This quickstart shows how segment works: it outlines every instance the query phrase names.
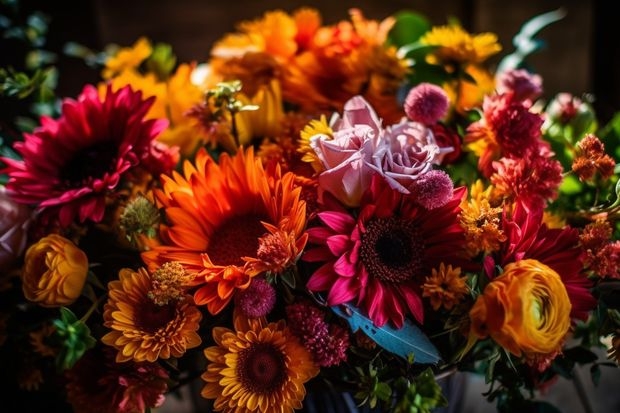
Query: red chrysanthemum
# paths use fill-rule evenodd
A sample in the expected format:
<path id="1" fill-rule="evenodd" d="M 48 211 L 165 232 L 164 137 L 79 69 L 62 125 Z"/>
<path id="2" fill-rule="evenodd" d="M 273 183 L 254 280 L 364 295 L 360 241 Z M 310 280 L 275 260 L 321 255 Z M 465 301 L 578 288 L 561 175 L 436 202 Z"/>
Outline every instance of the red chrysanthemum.
<path id="1" fill-rule="evenodd" d="M 134 413 L 143 412 L 147 409 L 161 406 L 165 399 L 165 393 L 168 389 L 168 373 L 157 363 L 144 362 L 138 363 L 130 362 L 121 364 L 114 361 L 114 351 L 110 348 L 95 347 L 87 352 L 71 369 L 66 371 L 66 381 L 67 399 L 76 413 Z"/>
<path id="2" fill-rule="evenodd" d="M 536 153 L 519 159 L 502 158 L 498 161 L 492 162 L 495 172 L 491 177 L 491 182 L 495 187 L 498 195 L 513 200 L 517 199 L 529 205 L 544 207 L 547 202 L 557 199 L 559 186 L 562 182 L 562 166 L 560 162 L 552 157 L 553 153 L 543 154 Z"/>
<path id="3" fill-rule="evenodd" d="M 88 219 L 97 222 L 101 221 L 105 212 L 106 194 L 116 188 L 124 173 L 143 162 L 150 160 L 152 141 L 167 125 L 167 120 L 143 119 L 153 102 L 154 97 L 144 100 L 141 91 L 133 91 L 129 85 L 115 92 L 109 87 L 102 99 L 93 85 L 87 85 L 76 100 L 66 98 L 62 105 L 62 116 L 57 120 L 47 117 L 41 117 L 41 126 L 32 133 L 24 135 L 24 141 L 14 143 L 14 149 L 22 156 L 21 160 L 1 158 L 8 165 L 2 172 L 9 174 L 7 188 L 13 199 L 21 203 L 36 205 L 39 209 L 58 216 L 61 226 L 67 226 L 77 217 L 81 223 Z"/>
<path id="4" fill-rule="evenodd" d="M 503 268 L 510 263 L 525 259 L 535 259 L 549 267 L 559 274 L 564 284 L 571 302 L 571 318 L 578 319 L 585 319 L 597 303 L 589 291 L 592 284 L 584 271 L 583 261 L 585 256 L 579 244 L 579 230 L 567 227 L 561 229 L 555 228 L 549 228 L 542 222 L 543 214 L 542 207 L 535 208 L 519 202 L 515 205 L 511 215 L 505 211 L 502 226 L 506 239 L 498 251 L 492 255 L 487 256 L 485 263 L 486 274 L 492 278 L 496 276 L 496 264 Z"/>
<path id="5" fill-rule="evenodd" d="M 368 313 L 369 317 L 379 327 L 389 321 L 399 328 L 403 325 L 405 317 L 410 314 L 419 322 L 423 321 L 423 306 L 421 296 L 421 287 L 426 277 L 442 263 L 460 266 L 465 265 L 462 252 L 465 245 L 463 231 L 458 222 L 459 205 L 465 193 L 465 188 L 456 189 L 448 202 L 442 206 L 428 210 L 412 202 L 403 202 L 405 196 L 389 188 L 377 175 L 362 204 L 357 219 L 344 210 L 323 211 L 318 214 L 323 225 L 308 229 L 309 240 L 317 246 L 308 250 L 303 257 L 304 261 L 324 263 L 311 275 L 306 287 L 313 292 L 328 292 L 327 301 L 330 306 L 353 301 Z"/>
<path id="6" fill-rule="evenodd" d="M 479 156 L 479 169 L 488 177 L 492 172 L 492 161 L 501 157 L 514 158 L 521 158 L 538 151 L 541 145 L 546 145 L 541 139 L 541 127 L 543 123 L 543 119 L 539 114 L 530 112 L 528 107 L 521 102 L 515 99 L 512 93 L 506 93 L 486 97 L 483 104 L 483 115 L 480 120 L 468 126 L 465 141 L 470 149 Z"/>

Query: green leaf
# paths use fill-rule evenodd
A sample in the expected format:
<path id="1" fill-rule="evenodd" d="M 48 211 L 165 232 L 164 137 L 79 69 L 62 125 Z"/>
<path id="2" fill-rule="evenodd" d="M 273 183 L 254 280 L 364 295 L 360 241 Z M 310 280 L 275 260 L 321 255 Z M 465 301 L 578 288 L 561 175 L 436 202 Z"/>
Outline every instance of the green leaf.
<path id="1" fill-rule="evenodd" d="M 107 53 L 103 52 L 98 53 L 87 47 L 83 45 L 76 42 L 66 42 L 63 47 L 63 52 L 65 55 L 77 58 L 82 59 L 87 66 L 97 68 L 103 66 L 107 57 Z"/>
<path id="2" fill-rule="evenodd" d="M 432 27 L 431 23 L 422 15 L 411 11 L 400 11 L 393 16 L 396 18 L 395 24 L 389 32 L 387 38 L 387 43 L 398 48 L 415 42 Z"/>
<path id="3" fill-rule="evenodd" d="M 560 20 L 566 16 L 566 10 L 560 9 L 538 15 L 530 19 L 522 26 L 520 30 L 513 38 L 513 44 L 516 48 L 514 52 L 504 57 L 500 62 L 496 71 L 498 74 L 508 70 L 518 68 L 522 66 L 527 56 L 540 49 L 544 46 L 544 42 L 534 37 L 542 29 L 552 23 Z"/>
<path id="4" fill-rule="evenodd" d="M 583 185 L 575 175 L 568 175 L 564 177 L 564 178 L 560 186 L 559 191 L 564 194 L 569 195 L 576 195 L 581 193 L 583 189 Z"/>
<path id="5" fill-rule="evenodd" d="M 177 59 L 172 50 L 171 44 L 159 43 L 154 46 L 152 53 L 146 62 L 146 68 L 151 72 L 155 73 L 160 80 L 166 80 L 175 68 Z"/>
<path id="6" fill-rule="evenodd" d="M 82 356 L 85 352 L 96 344 L 96 340 L 92 336 L 89 327 L 83 322 L 78 319 L 72 311 L 65 307 L 60 307 L 60 318 L 52 321 L 56 329 L 54 338 L 60 343 L 61 349 L 57 355 L 55 360 L 57 368 L 61 370 L 71 369 Z"/>
<path id="7" fill-rule="evenodd" d="M 383 401 L 387 401 L 390 397 L 392 393 L 390 386 L 387 383 L 383 382 L 378 382 L 375 388 L 375 392 L 374 393 L 379 399 Z"/>
<path id="8" fill-rule="evenodd" d="M 381 327 L 377 327 L 371 320 L 364 315 L 360 309 L 349 303 L 338 306 L 331 306 L 332 310 L 339 316 L 347 321 L 354 332 L 360 329 L 370 338 L 378 344 L 382 348 L 407 360 L 410 355 L 414 353 L 414 361 L 417 363 L 423 363 L 434 364 L 439 362 L 441 358 L 437 349 L 434 345 L 422 331 L 422 330 L 410 321 L 406 319 L 402 328 L 398 329 L 392 326 L 388 323 Z"/>

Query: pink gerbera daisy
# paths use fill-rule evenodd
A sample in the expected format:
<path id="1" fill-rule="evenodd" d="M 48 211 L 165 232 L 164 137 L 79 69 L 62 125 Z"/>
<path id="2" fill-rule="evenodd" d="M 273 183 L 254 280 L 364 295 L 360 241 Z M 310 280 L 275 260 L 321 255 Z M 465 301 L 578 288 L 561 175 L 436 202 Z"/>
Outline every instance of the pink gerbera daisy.
<path id="1" fill-rule="evenodd" d="M 391 189 L 376 175 L 356 217 L 344 210 L 329 210 L 317 214 L 323 224 L 308 230 L 309 241 L 317 246 L 308 250 L 303 257 L 304 261 L 324 263 L 311 275 L 306 287 L 313 292 L 327 292 L 327 301 L 330 306 L 354 301 L 368 313 L 369 318 L 379 327 L 390 321 L 398 328 L 402 327 L 405 317 L 410 314 L 422 324 L 424 315 L 421 294 L 421 287 L 426 277 L 442 263 L 460 266 L 464 265 L 461 252 L 464 245 L 463 231 L 458 223 L 459 205 L 465 193 L 465 188 L 456 189 L 449 201 L 442 206 L 429 210 L 413 202 L 404 202 L 404 195 Z"/>
<path id="2" fill-rule="evenodd" d="M 22 156 L 21 160 L 1 158 L 8 165 L 2 172 L 9 174 L 7 189 L 16 202 L 33 205 L 53 216 L 57 214 L 61 226 L 66 227 L 77 217 L 81 223 L 90 219 L 95 222 L 101 221 L 105 212 L 106 194 L 116 188 L 124 173 L 143 162 L 150 162 L 152 141 L 167 125 L 167 120 L 143 119 L 153 102 L 154 97 L 144 100 L 141 92 L 132 90 L 129 85 L 114 92 L 109 86 L 104 97 L 100 98 L 97 89 L 88 84 L 76 100 L 66 98 L 62 105 L 62 116 L 58 119 L 42 117 L 40 127 L 30 134 L 25 134 L 24 141 L 15 143 L 14 148 Z"/>

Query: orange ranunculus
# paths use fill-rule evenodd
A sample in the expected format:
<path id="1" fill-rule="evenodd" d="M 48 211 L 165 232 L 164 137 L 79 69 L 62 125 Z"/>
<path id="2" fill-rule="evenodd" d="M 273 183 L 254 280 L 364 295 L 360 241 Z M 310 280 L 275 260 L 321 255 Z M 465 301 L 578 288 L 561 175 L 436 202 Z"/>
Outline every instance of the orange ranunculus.
<path id="1" fill-rule="evenodd" d="M 570 316 L 571 304 L 565 287 L 559 275 L 549 267 L 534 259 L 526 259 L 505 265 L 503 274 L 492 280 L 486 287 L 470 311 L 472 334 L 478 338 L 490 337 L 501 346 L 515 355 L 528 354 L 548 354 L 559 350 L 570 327 Z"/>
<path id="2" fill-rule="evenodd" d="M 85 283 L 88 272 L 88 260 L 86 254 L 68 239 L 56 234 L 50 234 L 28 248 L 25 255 L 25 263 L 22 274 L 23 291 L 26 298 L 45 307 L 56 307 L 69 305 L 75 301 L 79 296 Z"/>

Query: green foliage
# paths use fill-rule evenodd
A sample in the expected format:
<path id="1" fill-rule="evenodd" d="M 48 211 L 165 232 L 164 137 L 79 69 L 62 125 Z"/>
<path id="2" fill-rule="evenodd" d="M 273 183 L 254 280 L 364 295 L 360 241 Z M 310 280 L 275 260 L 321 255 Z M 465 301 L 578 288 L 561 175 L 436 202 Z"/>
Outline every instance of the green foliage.
<path id="1" fill-rule="evenodd" d="M 56 365 L 61 370 L 70 369 L 82 356 L 85 352 L 96 344 L 96 340 L 92 337 L 89 327 L 82 321 L 78 319 L 72 311 L 65 307 L 60 307 L 60 318 L 54 320 L 53 323 L 56 329 L 54 339 L 58 341 L 61 347 L 60 353 L 56 356 Z"/>
<path id="2" fill-rule="evenodd" d="M 388 34 L 387 43 L 400 49 L 409 47 L 417 42 L 422 35 L 432 28 L 432 24 L 422 15 L 412 11 L 402 11 L 395 14 L 395 23 Z"/>
<path id="3" fill-rule="evenodd" d="M 148 72 L 154 73 L 160 80 L 164 80 L 168 78 L 176 66 L 177 59 L 173 52 L 171 45 L 163 43 L 159 43 L 154 46 L 152 53 L 146 61 L 145 65 Z"/>
<path id="4" fill-rule="evenodd" d="M 395 407 L 395 413 L 431 413 L 435 408 L 447 406 L 448 401 L 443 394 L 441 388 L 436 380 L 432 369 L 428 368 L 415 377 L 415 378 L 408 386 L 405 391 L 403 396 Z"/>
<path id="5" fill-rule="evenodd" d="M 380 379 L 379 369 L 369 363 L 368 368 L 368 372 L 366 372 L 360 368 L 355 368 L 359 375 L 358 383 L 359 391 L 355 394 L 355 398 L 358 400 L 360 405 L 368 404 L 371 409 L 373 409 L 377 407 L 379 401 L 386 402 L 390 399 L 392 392 L 390 385 Z"/>
<path id="6" fill-rule="evenodd" d="M 520 68 L 524 66 L 526 58 L 531 54 L 543 48 L 546 45 L 544 41 L 535 37 L 542 29 L 552 23 L 560 20 L 565 17 L 566 13 L 562 8 L 554 11 L 548 12 L 534 17 L 530 19 L 522 26 L 520 30 L 513 38 L 513 45 L 516 47 L 514 52 L 504 57 L 500 62 L 497 69 L 498 74 L 510 69 Z"/>

